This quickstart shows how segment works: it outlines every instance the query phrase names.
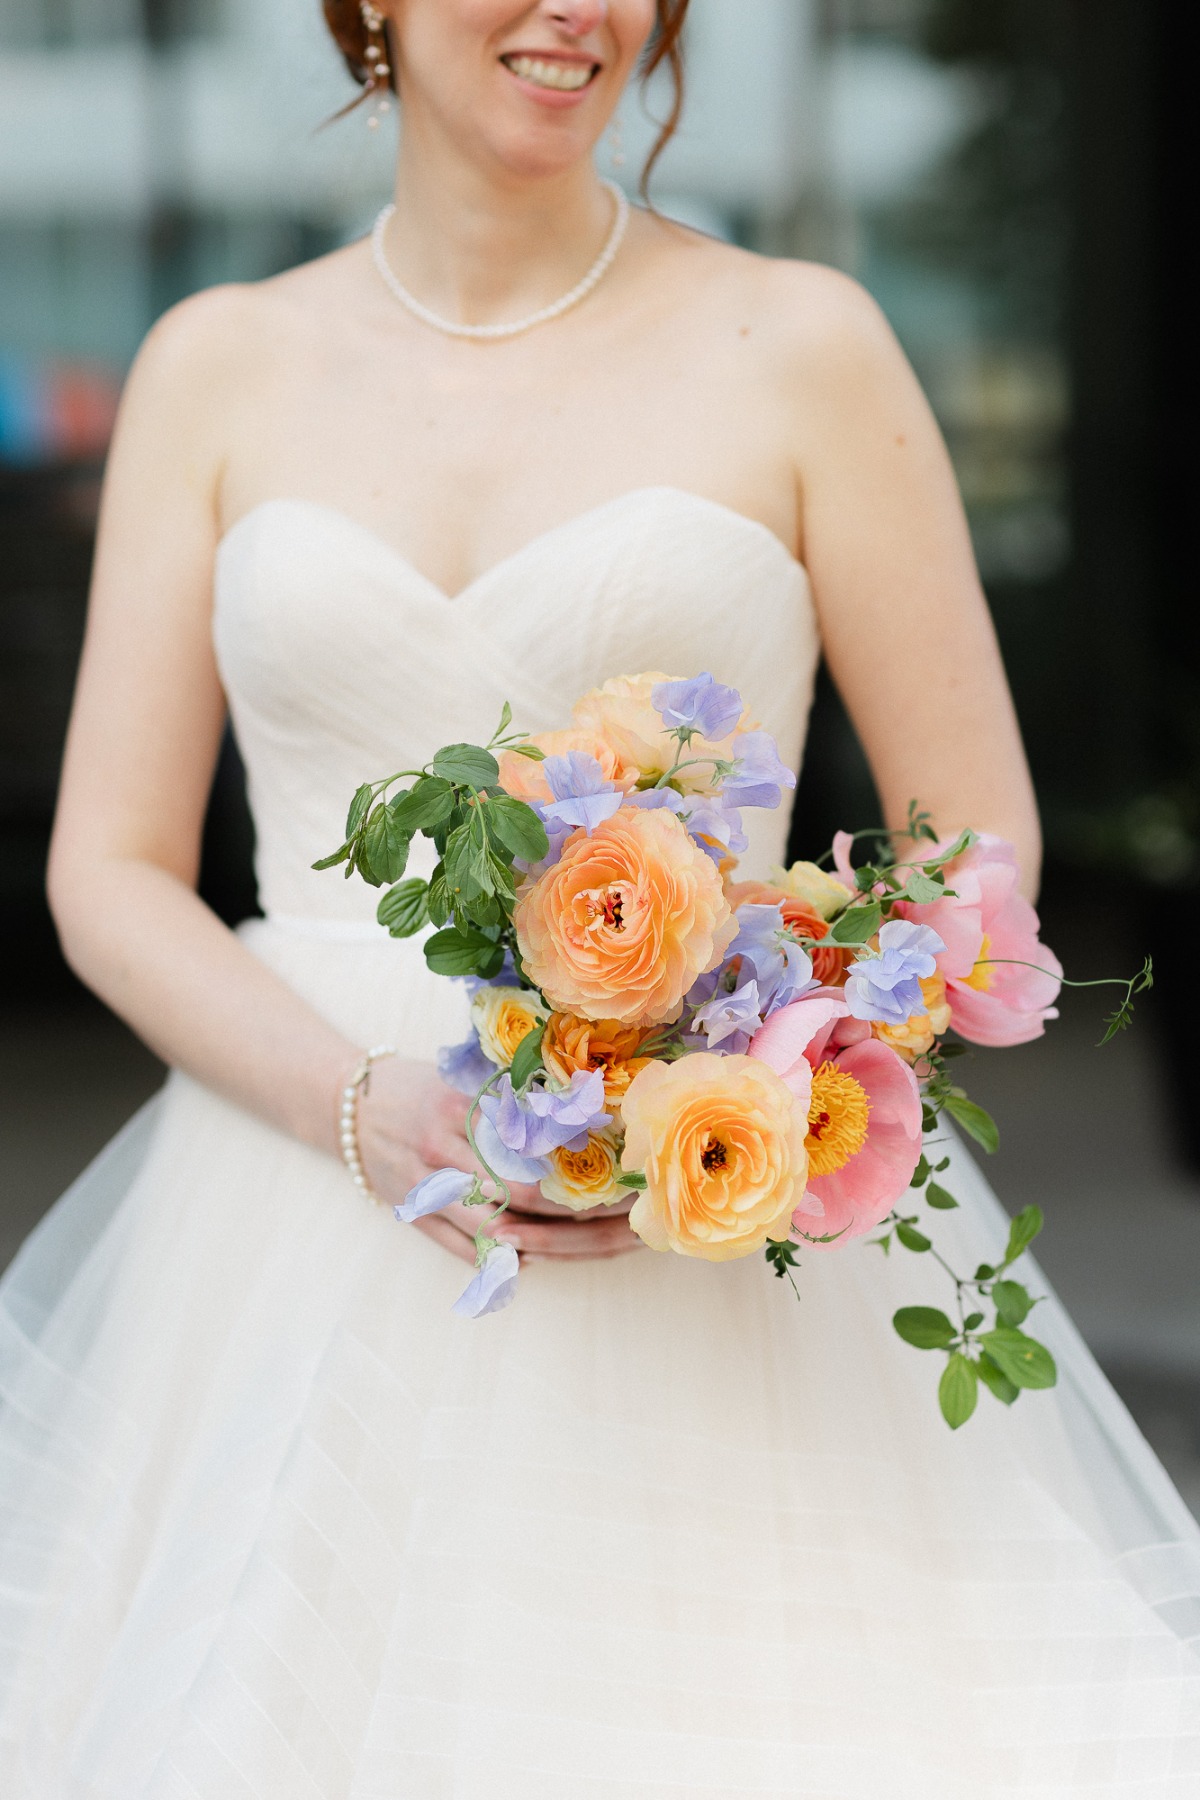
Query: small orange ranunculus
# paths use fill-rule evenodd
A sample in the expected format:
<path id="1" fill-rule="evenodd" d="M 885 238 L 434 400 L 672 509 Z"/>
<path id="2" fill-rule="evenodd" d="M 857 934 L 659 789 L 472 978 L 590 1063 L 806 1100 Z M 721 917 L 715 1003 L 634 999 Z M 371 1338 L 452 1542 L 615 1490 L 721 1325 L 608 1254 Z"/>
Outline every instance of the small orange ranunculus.
<path id="1" fill-rule="evenodd" d="M 916 1061 L 931 1050 L 935 1041 L 951 1027 L 951 1010 L 947 997 L 945 978 L 939 972 L 919 981 L 927 1012 L 914 1014 L 900 1025 L 890 1025 L 878 1022 L 872 1026 L 873 1034 L 909 1061 Z"/>
<path id="2" fill-rule="evenodd" d="M 631 1081 L 648 1060 L 637 1053 L 646 1035 L 636 1028 L 608 1020 L 591 1021 L 566 1012 L 553 1012 L 549 1018 L 542 1045 L 543 1062 L 553 1078 L 567 1085 L 576 1071 L 603 1070 L 606 1103 L 610 1109 L 619 1107 Z"/>
<path id="3" fill-rule="evenodd" d="M 627 790 L 634 785 L 633 779 L 623 780 L 617 756 L 601 734 L 586 729 L 571 729 L 530 735 L 527 741 L 535 747 L 541 749 L 546 757 L 565 755 L 572 751 L 582 752 L 592 756 L 599 764 L 604 778 Z M 553 797 L 540 762 L 508 749 L 499 755 L 500 783 L 508 793 L 529 803 L 550 801 Z"/>
<path id="4" fill-rule="evenodd" d="M 646 1027 L 678 1020 L 685 996 L 699 976 L 718 966 L 737 932 L 719 874 L 676 817 L 668 811 L 624 807 L 589 834 L 579 830 L 567 842 L 559 862 L 521 888 L 513 919 L 526 973 L 555 1009 L 592 1019 Z"/>
<path id="5" fill-rule="evenodd" d="M 831 926 L 810 903 L 773 884 L 749 881 L 728 886 L 729 902 L 735 909 L 744 904 L 781 905 L 783 924 L 800 937 L 819 940 L 827 938 Z M 844 985 L 846 973 L 856 952 L 831 944 L 817 944 L 810 951 L 814 976 L 823 986 L 838 987 Z"/>
<path id="6" fill-rule="evenodd" d="M 626 1133 L 623 1166 L 644 1172 L 647 1184 L 630 1213 L 630 1224 L 650 1247 L 714 1261 L 742 1258 L 762 1248 L 768 1239 L 786 1239 L 807 1179 L 807 1118 L 780 1077 L 767 1064 L 745 1056 L 696 1053 L 673 1063 L 652 1062 L 634 1078 L 622 1108 Z"/>
<path id="7" fill-rule="evenodd" d="M 586 1145 L 580 1150 L 561 1148 L 549 1152 L 550 1171 L 540 1181 L 544 1197 L 576 1211 L 617 1204 L 630 1191 L 620 1168 L 620 1134 L 611 1126 L 590 1134 Z"/>

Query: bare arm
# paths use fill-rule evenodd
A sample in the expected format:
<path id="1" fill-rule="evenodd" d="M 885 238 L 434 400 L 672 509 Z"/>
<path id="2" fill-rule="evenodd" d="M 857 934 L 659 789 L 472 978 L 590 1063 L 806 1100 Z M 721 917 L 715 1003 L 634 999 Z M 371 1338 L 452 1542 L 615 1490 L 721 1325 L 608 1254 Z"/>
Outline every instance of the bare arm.
<path id="1" fill-rule="evenodd" d="M 828 664 L 865 749 L 889 825 L 903 825 L 911 799 L 917 799 L 945 833 L 969 824 L 1014 842 L 1028 894 L 1037 892 L 1041 847 L 1036 802 L 996 638 L 975 566 L 966 523 L 946 449 L 924 396 L 882 315 L 856 283 L 821 271 L 817 296 L 808 295 L 812 333 L 803 350 L 805 407 L 798 434 L 806 561 L 813 579 Z"/>
<path id="2" fill-rule="evenodd" d="M 87 635 L 67 747 L 48 876 L 51 904 L 67 958 L 80 977 L 169 1062 L 288 1133 L 336 1155 L 336 1102 L 360 1052 L 245 948 L 195 894 L 202 826 L 226 709 L 211 641 L 211 593 L 223 440 L 237 430 L 245 376 L 232 345 L 256 349 L 257 319 L 249 296 L 229 289 L 203 295 L 175 310 L 151 333 L 128 384 L 107 471 Z M 377 1065 L 361 1124 L 368 1173 L 382 1197 L 395 1201 L 432 1166 L 470 1166 L 462 1101 L 421 1065 L 397 1060 Z M 608 1254 L 636 1242 L 619 1218 L 589 1222 L 520 1223 L 509 1235 L 519 1248 L 552 1254 Z M 425 1221 L 427 1233 L 468 1258 L 475 1221 L 467 1214 Z"/>

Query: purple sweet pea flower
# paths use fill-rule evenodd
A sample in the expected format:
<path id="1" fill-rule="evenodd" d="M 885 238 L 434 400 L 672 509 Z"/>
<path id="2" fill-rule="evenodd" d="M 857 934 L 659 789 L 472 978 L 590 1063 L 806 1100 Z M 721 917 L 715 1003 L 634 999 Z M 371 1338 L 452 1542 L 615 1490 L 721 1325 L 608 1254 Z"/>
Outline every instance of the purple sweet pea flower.
<path id="1" fill-rule="evenodd" d="M 781 804 L 783 789 L 795 789 L 796 773 L 781 761 L 774 739 L 765 730 L 741 733 L 734 741 L 731 756 L 734 768 L 723 784 L 723 796 L 733 805 L 775 809 Z"/>
<path id="2" fill-rule="evenodd" d="M 741 855 L 748 846 L 748 840 L 743 830 L 740 814 L 736 808 L 725 803 L 725 795 L 693 800 L 686 796 L 682 815 L 689 832 L 701 848 L 719 865 L 727 855 Z"/>
<path id="3" fill-rule="evenodd" d="M 452 1308 L 457 1316 L 474 1319 L 502 1310 L 514 1301 L 519 1271 L 519 1259 L 516 1250 L 510 1244 L 496 1244 L 488 1252 L 483 1264 Z"/>
<path id="4" fill-rule="evenodd" d="M 482 1113 L 475 1121 L 474 1132 L 477 1149 L 481 1159 L 494 1174 L 504 1181 L 535 1185 L 550 1172 L 551 1165 L 547 1156 L 524 1156 L 508 1148 L 500 1138 L 492 1121 Z"/>
<path id="5" fill-rule="evenodd" d="M 584 1149 L 590 1131 L 609 1123 L 612 1117 L 604 1111 L 604 1071 L 598 1070 L 575 1072 L 567 1089 L 555 1091 L 537 1086 L 518 1097 L 508 1076 L 503 1077 L 498 1093 L 484 1096 L 480 1108 L 502 1146 L 524 1160 L 542 1159 L 556 1148 Z"/>
<path id="6" fill-rule="evenodd" d="M 668 786 L 640 790 L 636 790 L 625 796 L 623 803 L 628 806 L 649 810 L 669 810 L 680 816 L 688 806 L 685 797 L 675 789 Z"/>
<path id="7" fill-rule="evenodd" d="M 891 920 L 879 930 L 879 952 L 861 957 L 851 965 L 843 995 L 851 1015 L 864 1021 L 900 1024 L 927 1011 L 919 981 L 936 973 L 935 956 L 946 948 L 942 938 L 930 927 L 903 920 Z"/>
<path id="8" fill-rule="evenodd" d="M 553 795 L 553 801 L 540 803 L 537 809 L 548 828 L 554 822 L 573 829 L 582 828 L 589 834 L 619 809 L 625 797 L 614 784 L 606 780 L 597 759 L 584 752 L 570 751 L 564 755 L 546 758 L 541 768 Z"/>
<path id="9" fill-rule="evenodd" d="M 409 1191 L 404 1202 L 393 1207 L 394 1215 L 401 1223 L 412 1223 L 418 1219 L 427 1217 L 465 1199 L 477 1186 L 477 1177 L 453 1168 L 444 1168 L 430 1174 Z"/>
<path id="10" fill-rule="evenodd" d="M 455 1089 L 473 1097 L 495 1073 L 495 1067 L 484 1054 L 479 1043 L 478 1035 L 473 1031 L 468 1039 L 457 1045 L 444 1047 L 437 1052 L 437 1068 L 442 1080 Z"/>
<path id="11" fill-rule="evenodd" d="M 706 1033 L 706 1048 L 711 1051 L 723 1044 L 726 1054 L 744 1053 L 752 1037 L 763 1022 L 757 981 L 751 978 L 731 993 L 720 993 L 695 1013 L 694 1028 L 703 1027 Z"/>
<path id="12" fill-rule="evenodd" d="M 781 905 L 747 904 L 736 909 L 739 932 L 730 949 L 728 958 L 741 957 L 744 970 L 748 968 L 756 979 L 764 1019 L 816 986 L 811 958 L 784 926 Z"/>
<path id="13" fill-rule="evenodd" d="M 657 684 L 652 691 L 652 704 L 669 732 L 680 731 L 697 734 L 709 740 L 720 740 L 735 730 L 743 714 L 743 702 L 736 690 L 717 683 L 711 674 L 703 673 L 694 678 Z"/>

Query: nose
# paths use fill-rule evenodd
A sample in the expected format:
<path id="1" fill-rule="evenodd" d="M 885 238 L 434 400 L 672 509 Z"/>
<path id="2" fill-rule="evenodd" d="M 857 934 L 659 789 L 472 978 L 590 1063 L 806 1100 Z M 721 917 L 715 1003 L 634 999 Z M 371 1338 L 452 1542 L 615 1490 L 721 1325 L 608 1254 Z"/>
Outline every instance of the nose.
<path id="1" fill-rule="evenodd" d="M 553 0 L 547 9 L 549 18 L 570 36 L 583 37 L 603 23 L 607 17 L 609 9 L 608 0 Z"/>

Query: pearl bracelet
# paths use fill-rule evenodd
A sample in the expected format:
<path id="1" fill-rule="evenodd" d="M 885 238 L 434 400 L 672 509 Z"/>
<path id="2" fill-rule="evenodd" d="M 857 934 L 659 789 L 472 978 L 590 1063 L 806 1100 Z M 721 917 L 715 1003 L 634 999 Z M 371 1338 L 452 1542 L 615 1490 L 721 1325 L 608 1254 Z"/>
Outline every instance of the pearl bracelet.
<path id="1" fill-rule="evenodd" d="M 360 1094 L 368 1090 L 371 1069 L 375 1061 L 398 1054 L 393 1046 L 380 1045 L 368 1051 L 356 1067 L 350 1079 L 342 1091 L 340 1114 L 340 1144 L 342 1156 L 354 1184 L 363 1197 L 378 1205 L 382 1203 L 369 1184 L 363 1167 L 358 1137 L 358 1103 Z"/>

